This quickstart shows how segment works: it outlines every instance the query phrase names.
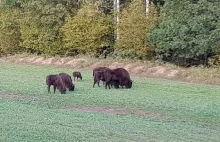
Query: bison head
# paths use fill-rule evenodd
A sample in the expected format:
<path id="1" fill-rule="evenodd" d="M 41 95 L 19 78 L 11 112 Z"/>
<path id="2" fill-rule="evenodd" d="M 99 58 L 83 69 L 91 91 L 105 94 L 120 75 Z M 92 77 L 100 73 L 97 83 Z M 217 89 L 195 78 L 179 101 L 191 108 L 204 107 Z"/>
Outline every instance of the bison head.
<path id="1" fill-rule="evenodd" d="M 75 87 L 76 86 L 73 85 L 69 86 L 69 91 L 74 91 Z"/>
<path id="2" fill-rule="evenodd" d="M 127 88 L 131 88 L 132 86 L 132 82 L 134 81 L 129 81 L 126 85 L 125 87 Z"/>

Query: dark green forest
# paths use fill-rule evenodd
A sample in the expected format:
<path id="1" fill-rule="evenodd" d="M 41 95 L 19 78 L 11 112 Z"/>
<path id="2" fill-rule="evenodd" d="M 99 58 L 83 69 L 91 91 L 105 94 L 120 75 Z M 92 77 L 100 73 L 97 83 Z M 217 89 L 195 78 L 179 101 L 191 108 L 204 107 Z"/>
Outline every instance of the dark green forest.
<path id="1" fill-rule="evenodd" d="M 199 65 L 216 66 L 220 65 L 220 0 L 183 0 L 185 1 L 176 0 L 118 0 L 119 9 L 116 8 L 115 0 L 0 0 L 0 54 L 1 56 L 26 52 L 40 55 L 51 56 L 59 55 L 60 56 L 71 56 L 84 55 L 94 57 L 101 57 L 105 54 L 114 58 L 123 58 L 143 60 L 157 60 L 183 66 Z M 146 12 L 147 7 L 150 11 Z"/>

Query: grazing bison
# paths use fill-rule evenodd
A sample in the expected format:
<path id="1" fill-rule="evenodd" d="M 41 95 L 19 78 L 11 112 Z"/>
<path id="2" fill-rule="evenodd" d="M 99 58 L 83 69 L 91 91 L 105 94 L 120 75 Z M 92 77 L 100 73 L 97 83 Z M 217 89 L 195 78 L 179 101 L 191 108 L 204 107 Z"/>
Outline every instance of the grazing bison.
<path id="1" fill-rule="evenodd" d="M 53 83 L 56 81 L 57 77 L 57 75 L 48 75 L 46 78 L 46 83 L 48 87 L 48 93 L 50 93 L 50 86 L 55 84 Z"/>
<path id="2" fill-rule="evenodd" d="M 54 88 L 54 93 L 55 95 L 56 87 L 60 92 L 61 94 L 65 94 L 66 92 L 66 86 L 61 75 L 57 75 L 56 78 L 56 79 L 53 84 Z"/>
<path id="3" fill-rule="evenodd" d="M 82 76 L 80 72 L 73 72 L 74 82 L 76 77 L 78 81 L 78 79 L 79 77 L 81 81 L 82 80 Z"/>
<path id="4" fill-rule="evenodd" d="M 119 88 L 119 82 L 116 76 L 116 75 L 113 70 L 109 69 L 108 69 L 104 71 L 105 86 L 106 90 L 108 86 L 109 90 L 110 89 L 110 85 L 116 87 L 114 88 Z"/>
<path id="5" fill-rule="evenodd" d="M 93 71 L 93 76 L 94 76 L 96 71 L 103 71 L 103 72 L 107 70 L 109 70 L 109 68 L 105 67 L 96 67 L 98 68 L 94 68 Z"/>
<path id="6" fill-rule="evenodd" d="M 72 81 L 71 76 L 65 73 L 60 73 L 59 75 L 62 79 L 65 85 L 65 87 L 69 89 L 69 91 L 74 91 L 75 87 L 75 86 Z"/>
<path id="7" fill-rule="evenodd" d="M 131 88 L 132 86 L 132 79 L 131 81 L 130 76 L 128 72 L 128 71 L 123 68 L 117 68 L 111 71 L 115 72 L 114 73 L 114 75 L 113 79 L 118 80 L 119 84 L 123 89 L 124 85 L 126 88 Z"/>
<path id="8" fill-rule="evenodd" d="M 109 68 L 105 67 L 96 67 L 98 68 L 94 68 L 93 71 L 93 76 L 95 80 L 95 72 L 98 72 L 96 71 L 101 72 L 105 72 L 107 70 L 111 70 Z M 103 86 L 105 81 L 105 80 L 104 76 L 101 80 L 103 81 Z M 100 79 L 99 78 L 99 80 L 100 80 Z"/>
<path id="9" fill-rule="evenodd" d="M 99 84 L 100 80 L 102 80 L 104 84 L 105 79 L 104 76 L 104 71 L 95 71 L 94 74 L 94 80 L 93 89 L 96 83 L 97 83 L 100 88 Z"/>

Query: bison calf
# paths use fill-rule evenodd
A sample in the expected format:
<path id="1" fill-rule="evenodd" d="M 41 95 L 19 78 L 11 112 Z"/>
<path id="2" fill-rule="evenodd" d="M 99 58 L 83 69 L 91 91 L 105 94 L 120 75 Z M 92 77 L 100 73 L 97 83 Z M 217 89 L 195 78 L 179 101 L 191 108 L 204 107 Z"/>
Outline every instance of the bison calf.
<path id="1" fill-rule="evenodd" d="M 74 82 L 76 77 L 78 81 L 78 79 L 79 77 L 81 81 L 82 80 L 82 76 L 80 72 L 73 72 Z"/>

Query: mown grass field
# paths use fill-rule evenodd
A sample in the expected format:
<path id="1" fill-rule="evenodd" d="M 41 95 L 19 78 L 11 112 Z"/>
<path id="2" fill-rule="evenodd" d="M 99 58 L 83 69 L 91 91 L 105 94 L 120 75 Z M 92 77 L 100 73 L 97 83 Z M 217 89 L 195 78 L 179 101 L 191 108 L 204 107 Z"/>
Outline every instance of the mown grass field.
<path id="1" fill-rule="evenodd" d="M 7 63 L 0 63 L 0 141 L 82 141 L 92 141 L 97 142 L 110 141 L 130 141 L 171 142 L 202 142 L 220 142 L 220 86 L 215 86 L 186 83 L 181 82 L 131 76 L 134 82 L 133 89 L 116 89 L 106 90 L 103 86 L 92 88 L 93 81 L 91 70 L 81 70 L 83 77 L 83 81 L 75 81 L 76 91 L 61 95 L 57 90 L 56 94 L 48 94 L 45 79 L 46 75 L 51 74 L 56 74 L 61 72 L 65 72 L 71 75 L 74 69 L 51 67 L 28 65 L 19 65 Z M 77 110 L 70 110 L 76 107 L 80 107 L 103 108 L 111 110 L 116 110 L 122 108 L 127 112 L 122 115 L 100 112 Z"/>

